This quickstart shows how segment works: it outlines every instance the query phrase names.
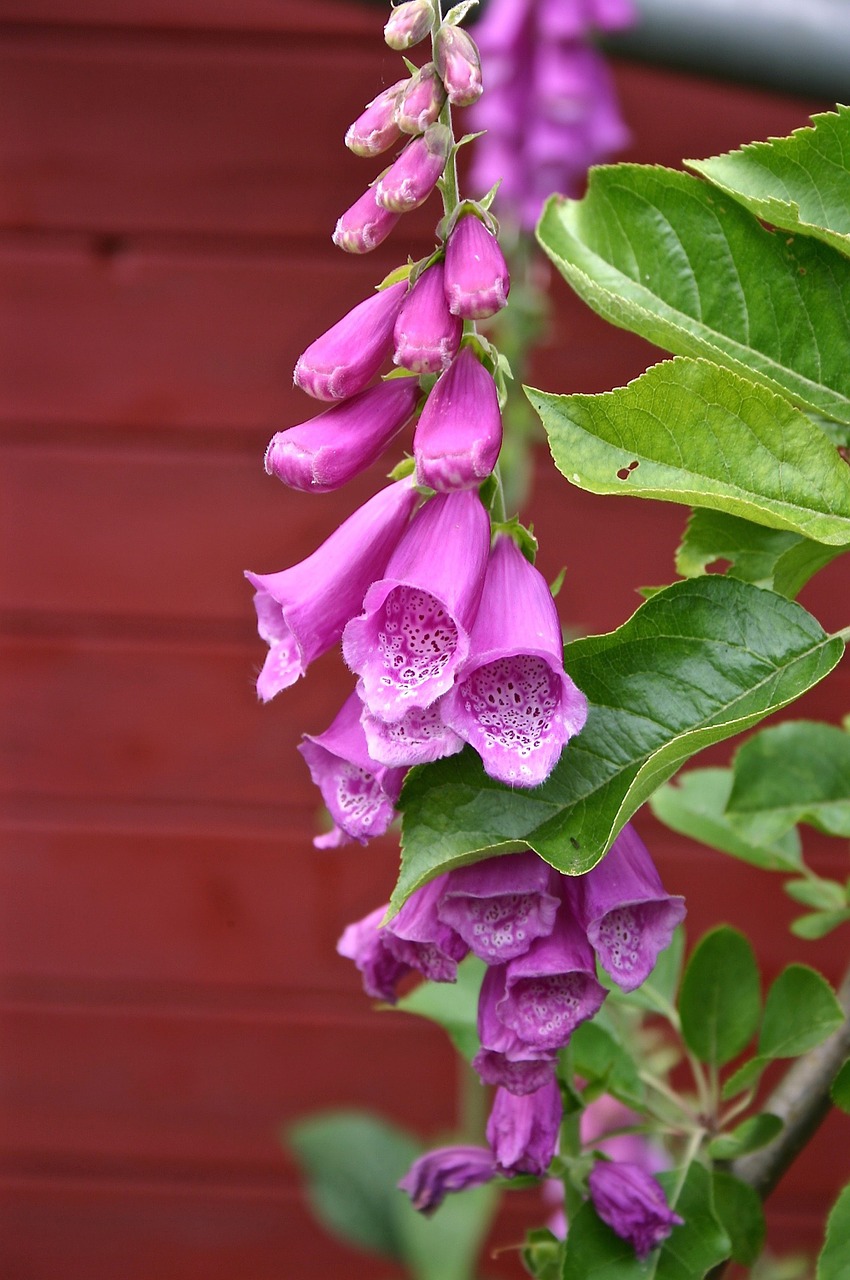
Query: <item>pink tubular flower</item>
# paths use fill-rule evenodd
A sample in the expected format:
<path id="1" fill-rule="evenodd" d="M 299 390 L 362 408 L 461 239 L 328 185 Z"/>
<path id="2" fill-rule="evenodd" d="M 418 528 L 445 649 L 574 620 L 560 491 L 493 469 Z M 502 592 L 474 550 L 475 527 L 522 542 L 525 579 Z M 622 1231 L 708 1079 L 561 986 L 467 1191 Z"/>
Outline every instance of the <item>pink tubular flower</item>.
<path id="1" fill-rule="evenodd" d="M 424 132 L 429 126 L 437 121 L 445 101 L 445 90 L 433 63 L 427 63 L 408 80 L 398 98 L 394 117 L 397 128 L 404 133 L 413 135 Z"/>
<path id="2" fill-rule="evenodd" d="M 378 204 L 375 197 L 375 188 L 369 187 L 359 199 L 342 214 L 338 220 L 332 237 L 334 244 L 349 253 L 363 254 L 372 251 L 385 240 L 399 220 L 400 213 L 392 212 Z"/>
<path id="3" fill-rule="evenodd" d="M 463 940 L 448 926 L 439 919 L 437 907 L 445 879 L 442 875 L 414 892 L 384 928 L 385 943 L 396 959 L 418 970 L 428 979 L 435 982 L 455 982 L 457 977 L 457 963 L 468 954 L 469 949 Z"/>
<path id="4" fill-rule="evenodd" d="M 405 770 L 388 768 L 377 764 L 369 756 L 364 732 L 360 723 L 360 701 L 354 692 L 346 701 L 330 727 L 319 736 L 306 735 L 298 749 L 308 765 L 313 782 L 317 785 L 339 832 L 344 836 L 364 844 L 370 838 L 384 833 L 395 816 L 394 806 L 400 791 Z M 343 842 L 342 837 L 330 841 L 325 837 L 319 837 L 319 848 Z"/>
<path id="5" fill-rule="evenodd" d="M 487 1148 L 473 1146 L 456 1146 L 437 1149 L 426 1153 L 416 1160 L 398 1186 L 408 1194 L 414 1208 L 426 1215 L 434 1212 L 440 1205 L 447 1194 L 489 1182 L 497 1173 L 493 1156 Z"/>
<path id="6" fill-rule="evenodd" d="M 357 305 L 304 351 L 295 365 L 294 383 L 316 399 L 331 401 L 347 398 L 363 390 L 385 362 L 391 351 L 394 325 L 407 290 L 407 281 L 401 281 L 375 293 Z"/>
<path id="7" fill-rule="evenodd" d="M 390 723 L 399 722 L 412 708 L 427 708 L 448 690 L 469 650 L 469 633 L 478 609 L 489 543 L 489 519 L 475 492 L 468 490 L 434 497 L 423 506 L 389 560 L 383 577 L 373 582 L 363 601 L 363 614 L 347 623 L 343 637 L 343 653 L 348 666 L 361 677 L 361 696 L 372 714 Z"/>
<path id="8" fill-rule="evenodd" d="M 425 403 L 413 437 L 417 481 L 441 492 L 477 487 L 492 471 L 498 458 L 502 439 L 502 422 L 494 380 L 467 346 L 462 349 L 449 368 L 439 379 Z"/>
<path id="9" fill-rule="evenodd" d="M 371 714 L 367 707 L 363 706 L 361 718 L 372 758 L 390 767 L 406 767 L 430 762 L 459 753 L 465 745 L 462 739 L 444 724 L 440 712 L 440 701 L 426 708 L 413 708 L 395 723 L 388 723 Z"/>
<path id="10" fill-rule="evenodd" d="M 388 46 L 397 51 L 403 51 L 413 46 L 426 37 L 431 30 L 434 18 L 433 0 L 409 0 L 395 6 L 384 28 L 384 39 Z"/>
<path id="11" fill-rule="evenodd" d="M 386 904 L 360 920 L 347 926 L 337 943 L 337 952 L 344 957 L 352 959 L 362 976 L 363 987 L 368 996 L 395 1004 L 397 983 L 411 971 L 410 966 L 398 960 L 387 946 L 381 923 L 387 908 Z"/>
<path id="12" fill-rule="evenodd" d="M 382 153 L 401 139 L 401 131 L 395 119 L 395 112 L 401 90 L 408 84 L 408 79 L 402 79 L 383 91 L 372 100 L 361 114 L 350 126 L 345 135 L 345 145 L 353 152 L 361 156 L 369 157 Z"/>
<path id="13" fill-rule="evenodd" d="M 275 476 L 290 487 L 307 492 L 324 493 L 337 489 L 361 472 L 375 460 L 411 417 L 420 393 L 416 379 L 398 378 L 372 387 L 337 405 L 309 421 L 276 434 L 267 448 L 264 465 L 267 473 Z"/>
<path id="14" fill-rule="evenodd" d="M 403 301 L 395 322 L 393 337 L 395 363 L 416 373 L 438 373 L 448 368 L 457 352 L 462 334 L 462 321 L 449 312 L 444 291 L 444 263 L 438 262 L 424 270 Z"/>
<path id="15" fill-rule="evenodd" d="M 479 51 L 473 39 L 462 28 L 450 23 L 443 23 L 437 32 L 434 45 L 434 55 L 436 66 L 444 84 L 449 101 L 455 106 L 467 106 L 475 102 L 481 95 L 483 89 Z"/>
<path id="16" fill-rule="evenodd" d="M 598 1215 L 616 1234 L 631 1244 L 641 1262 L 670 1235 L 674 1226 L 683 1224 L 683 1219 L 670 1209 L 664 1191 L 658 1182 L 642 1168 L 633 1164 L 596 1161 L 587 1179 L 592 1201 Z"/>
<path id="17" fill-rule="evenodd" d="M 646 979 L 654 967 L 659 953 L 669 945 L 674 930 L 686 914 L 684 898 L 666 893 L 647 849 L 631 824 L 626 824 L 601 862 L 586 874 L 570 879 L 568 890 L 574 910 L 607 973 L 626 992 L 634 990 Z"/>
<path id="18" fill-rule="evenodd" d="M 506 306 L 510 287 L 509 271 L 497 239 L 476 214 L 464 214 L 456 223 L 449 236 L 446 248 L 445 288 L 449 309 L 453 314 L 466 319 L 487 318 Z"/>
<path id="19" fill-rule="evenodd" d="M 498 1167 L 499 1172 L 507 1176 L 522 1172 L 543 1177 L 554 1156 L 563 1112 L 560 1090 L 556 1080 L 551 1079 L 534 1092 L 519 1097 L 503 1088 L 497 1089 L 486 1130 L 486 1135 Z"/>
<path id="20" fill-rule="evenodd" d="M 398 158 L 379 179 L 374 189 L 376 204 L 393 215 L 410 211 L 423 203 L 434 189 L 443 171 L 452 143 L 451 131 L 443 124 L 431 124 L 424 133 L 410 142 Z"/>
<path id="21" fill-rule="evenodd" d="M 566 742 L 584 726 L 587 713 L 586 699 L 565 673 L 560 626 L 551 593 L 539 572 L 527 561 L 509 534 L 498 534 L 491 554 L 483 593 L 470 644 L 470 654 L 443 705 L 443 720 L 478 751 L 488 775 L 510 785 L 532 787 L 543 782 L 556 764 Z"/>
<path id="22" fill-rule="evenodd" d="M 347 622 L 360 610 L 366 589 L 384 570 L 419 498 L 410 478 L 393 484 L 380 491 L 342 524 L 310 557 L 284 571 L 265 575 L 245 572 L 256 591 L 254 600 L 260 637 L 269 645 L 269 652 L 257 683 L 257 693 L 266 702 L 305 674 L 308 664 L 337 643 Z"/>
<path id="23" fill-rule="evenodd" d="M 554 890 L 557 873 L 531 850 L 489 858 L 449 872 L 438 908 L 440 919 L 451 926 L 464 940 L 475 954 L 489 964 L 503 964 L 525 953 L 536 938 L 546 936 L 552 932 L 560 900 Z"/>

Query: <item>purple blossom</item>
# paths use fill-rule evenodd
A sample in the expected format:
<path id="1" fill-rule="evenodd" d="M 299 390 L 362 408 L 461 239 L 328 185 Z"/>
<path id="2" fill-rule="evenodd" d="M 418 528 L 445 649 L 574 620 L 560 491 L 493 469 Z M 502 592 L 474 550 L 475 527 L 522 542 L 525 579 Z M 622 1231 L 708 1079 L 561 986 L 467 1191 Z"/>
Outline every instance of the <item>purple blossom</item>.
<path id="1" fill-rule="evenodd" d="M 456 1146 L 437 1149 L 426 1153 L 416 1160 L 398 1186 L 408 1194 L 415 1209 L 427 1215 L 434 1212 L 440 1205 L 447 1194 L 489 1182 L 497 1173 L 495 1162 L 489 1149 L 475 1146 Z"/>
<path id="2" fill-rule="evenodd" d="M 370 157 L 381 153 L 401 139 L 401 131 L 395 119 L 395 112 L 401 90 L 408 84 L 408 79 L 402 79 L 377 95 L 348 129 L 345 136 L 345 144 L 351 151 L 361 156 Z"/>
<path id="3" fill-rule="evenodd" d="M 383 382 L 360 393 L 306 422 L 276 434 L 267 448 L 264 464 L 267 473 L 275 476 L 290 487 L 306 492 L 323 493 L 338 489 L 361 472 L 379 457 L 391 440 L 405 425 L 413 413 L 419 394 L 418 384 L 413 378 Z"/>
<path id="4" fill-rule="evenodd" d="M 553 598 L 541 574 L 527 561 L 509 534 L 496 535 L 470 645 L 470 653 L 443 707 L 443 719 L 480 754 L 487 775 L 514 786 L 533 787 L 545 781 L 557 761 L 566 742 L 585 725 L 587 701 L 564 671 L 561 632 Z"/>
<path id="5" fill-rule="evenodd" d="M 486 1034 L 491 1043 L 484 1044 L 473 1059 L 472 1065 L 484 1083 L 503 1087 L 515 1096 L 524 1096 L 540 1089 L 555 1078 L 557 1054 L 549 1051 L 536 1050 L 523 1042 L 499 1021 L 482 1020 L 479 1006 L 479 1038 Z"/>
<path id="6" fill-rule="evenodd" d="M 398 98 L 395 113 L 395 121 L 399 129 L 404 133 L 413 135 L 424 132 L 430 125 L 437 122 L 446 98 L 445 90 L 433 63 L 427 63 L 408 80 Z"/>
<path id="7" fill-rule="evenodd" d="M 435 123 L 429 126 L 425 133 L 413 139 L 405 148 L 393 164 L 382 174 L 374 188 L 374 195 L 377 205 L 393 214 L 405 213 L 421 205 L 430 195 L 442 173 L 452 144 L 451 131 L 444 125 Z"/>
<path id="8" fill-rule="evenodd" d="M 442 720 L 439 700 L 426 708 L 412 708 L 396 723 L 388 723 L 373 715 L 364 704 L 361 719 L 372 758 L 388 766 L 403 767 L 427 763 L 456 754 L 462 750 L 465 744 Z"/>
<path id="9" fill-rule="evenodd" d="M 449 236 L 446 247 L 445 292 L 451 314 L 468 319 L 477 319 L 491 316 L 506 305 L 510 286 L 509 272 L 497 239 L 476 214 L 465 214 L 456 223 Z"/>
<path id="10" fill-rule="evenodd" d="M 475 954 L 489 964 L 502 964 L 525 953 L 535 939 L 551 934 L 560 900 L 555 891 L 557 873 L 532 850 L 485 859 L 449 872 L 438 909 L 440 918 L 461 936 Z"/>
<path id="11" fill-rule="evenodd" d="M 619 1236 L 631 1244 L 641 1262 L 669 1236 L 675 1225 L 682 1225 L 683 1219 L 670 1209 L 664 1192 L 659 1183 L 641 1167 L 634 1164 L 597 1161 L 589 1174 L 588 1183 L 592 1201 L 599 1217 Z"/>
<path id="12" fill-rule="evenodd" d="M 436 34 L 434 45 L 434 58 L 439 73 L 443 81 L 449 101 L 455 106 L 469 106 L 481 96 L 483 89 L 479 51 L 473 39 L 461 28 L 451 23 L 443 23 Z"/>
<path id="13" fill-rule="evenodd" d="M 423 973 L 426 978 L 436 982 L 455 982 L 457 975 L 457 963 L 468 954 L 469 949 L 464 941 L 448 926 L 441 921 L 436 911 L 446 877 L 441 875 L 414 892 L 384 928 L 386 945 L 398 960 Z"/>
<path id="14" fill-rule="evenodd" d="M 311 556 L 284 571 L 265 575 L 245 572 L 256 591 L 254 601 L 258 619 L 258 632 L 270 648 L 257 683 L 258 696 L 266 702 L 305 674 L 308 664 L 337 643 L 347 622 L 360 610 L 368 586 L 383 572 L 419 498 L 410 478 L 384 488 L 346 520 Z"/>
<path id="15" fill-rule="evenodd" d="M 388 46 L 397 51 L 403 51 L 420 42 L 431 30 L 434 18 L 433 0 L 405 0 L 407 2 L 394 7 L 384 29 L 384 39 Z"/>
<path id="16" fill-rule="evenodd" d="M 416 373 L 438 373 L 448 368 L 458 350 L 462 333 L 462 321 L 450 313 L 444 291 L 444 263 L 438 262 L 428 268 L 420 275 L 403 301 L 395 323 L 393 338 L 395 350 L 394 359 L 395 363 Z"/>
<path id="17" fill-rule="evenodd" d="M 371 997 L 395 1004 L 397 983 L 411 971 L 410 966 L 398 960 L 391 950 L 387 947 L 384 933 L 380 926 L 387 908 L 385 904 L 362 919 L 347 926 L 337 943 L 337 951 L 340 955 L 352 959 L 362 976 L 364 991 Z"/>
<path id="18" fill-rule="evenodd" d="M 308 765 L 313 782 L 317 785 L 338 830 L 344 836 L 364 844 L 372 837 L 383 834 L 395 816 L 394 806 L 399 794 L 404 775 L 404 769 L 390 769 L 373 761 L 369 755 L 366 739 L 360 720 L 360 700 L 354 692 L 346 701 L 330 727 L 320 735 L 306 735 L 298 749 Z M 320 847 L 328 847 L 329 841 L 320 837 Z"/>
<path id="19" fill-rule="evenodd" d="M 331 401 L 345 399 L 363 390 L 386 361 L 392 349 L 394 325 L 407 290 L 407 281 L 401 281 L 373 294 L 358 304 L 303 352 L 295 365 L 294 383 L 316 399 Z"/>
<path id="20" fill-rule="evenodd" d="M 348 666 L 361 677 L 361 696 L 372 714 L 389 723 L 399 722 L 412 708 L 427 708 L 448 690 L 469 650 L 469 634 L 478 609 L 489 543 L 489 518 L 476 493 L 468 490 L 434 497 L 420 510 L 389 560 L 383 577 L 373 583 L 363 599 L 363 615 L 348 622 L 343 637 L 343 653 Z"/>
<path id="21" fill-rule="evenodd" d="M 555 1153 L 563 1111 L 560 1090 L 556 1080 L 551 1079 L 533 1092 L 519 1097 L 502 1087 L 497 1090 L 486 1129 L 486 1135 L 500 1172 L 507 1176 L 520 1172 L 543 1177 Z"/>
<path id="22" fill-rule="evenodd" d="M 468 347 L 464 347 L 433 388 L 424 405 L 414 434 L 414 453 L 418 482 L 442 492 L 477 487 L 492 471 L 497 461 L 502 439 L 502 424 L 495 384 L 491 376 Z"/>
<path id="23" fill-rule="evenodd" d="M 332 237 L 334 244 L 349 253 L 363 254 L 372 251 L 386 239 L 399 220 L 400 212 L 391 212 L 377 203 L 375 188 L 370 186 L 358 200 L 343 213 L 338 220 Z"/>
<path id="24" fill-rule="evenodd" d="M 686 914 L 684 898 L 666 894 L 648 850 L 631 824 L 626 824 L 601 862 L 589 872 L 570 881 L 569 890 L 574 910 L 607 973 L 625 991 L 635 990 L 650 974 L 660 952 L 669 945 L 674 930 Z"/>

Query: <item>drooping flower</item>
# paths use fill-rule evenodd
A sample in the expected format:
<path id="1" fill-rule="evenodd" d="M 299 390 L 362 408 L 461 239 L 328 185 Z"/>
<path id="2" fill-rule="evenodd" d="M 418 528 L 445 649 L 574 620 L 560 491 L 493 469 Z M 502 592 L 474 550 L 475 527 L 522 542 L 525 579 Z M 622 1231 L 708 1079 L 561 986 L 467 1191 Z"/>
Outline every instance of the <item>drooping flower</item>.
<path id="1" fill-rule="evenodd" d="M 335 245 L 349 253 L 364 254 L 373 250 L 387 238 L 400 218 L 400 212 L 393 212 L 377 203 L 375 188 L 370 186 L 338 219 L 332 238 Z"/>
<path id="2" fill-rule="evenodd" d="M 508 1176 L 519 1172 L 543 1177 L 551 1162 L 556 1150 L 563 1109 L 559 1086 L 556 1080 L 551 1079 L 534 1092 L 519 1096 L 501 1087 L 497 1090 L 486 1129 L 486 1135 L 500 1172 Z"/>
<path id="3" fill-rule="evenodd" d="M 619 1236 L 630 1243 L 641 1262 L 670 1235 L 674 1226 L 683 1224 L 683 1219 L 671 1209 L 661 1185 L 639 1165 L 598 1160 L 589 1173 L 588 1184 L 594 1207 L 600 1218 Z"/>
<path id="4" fill-rule="evenodd" d="M 448 368 L 457 352 L 462 334 L 462 321 L 449 312 L 444 291 L 444 263 L 438 262 L 424 270 L 403 301 L 395 324 L 393 336 L 395 363 L 416 373 L 438 373 Z"/>
<path id="5" fill-rule="evenodd" d="M 555 1078 L 557 1055 L 556 1051 L 538 1049 L 522 1040 L 497 1017 L 494 1000 L 479 998 L 478 1029 L 481 1046 L 471 1063 L 484 1083 L 503 1087 L 514 1095 L 523 1096 L 537 1091 Z"/>
<path id="6" fill-rule="evenodd" d="M 308 558 L 280 572 L 266 575 L 245 572 L 256 591 L 254 602 L 258 617 L 258 632 L 270 648 L 256 686 L 259 697 L 266 702 L 301 677 L 310 663 L 337 643 L 347 622 L 360 610 L 367 588 L 384 571 L 419 498 L 410 478 L 384 488 L 353 514 Z"/>
<path id="7" fill-rule="evenodd" d="M 373 190 L 377 205 L 393 214 L 405 213 L 421 205 L 433 191 L 443 171 L 452 143 L 451 131 L 444 125 L 436 123 L 429 126 L 424 133 L 413 139 L 405 148 L 396 160 L 378 180 Z"/>
<path id="8" fill-rule="evenodd" d="M 480 55 L 475 42 L 466 31 L 452 23 L 443 23 L 437 33 L 434 43 L 434 58 L 439 73 L 443 81 L 449 100 L 453 106 L 469 106 L 481 96 L 483 90 Z"/>
<path id="9" fill-rule="evenodd" d="M 373 715 L 364 704 L 361 719 L 372 759 L 389 766 L 404 767 L 427 763 L 456 754 L 462 750 L 465 744 L 442 720 L 439 701 L 426 708 L 412 708 L 398 722 L 388 723 Z"/>
<path id="10" fill-rule="evenodd" d="M 395 1004 L 397 983 L 411 971 L 410 966 L 399 960 L 387 946 L 384 933 L 380 926 L 387 908 L 385 904 L 362 919 L 347 926 L 337 943 L 337 952 L 344 957 L 352 959 L 362 976 L 364 990 L 370 997 Z"/>
<path id="11" fill-rule="evenodd" d="M 455 982 L 457 975 L 457 963 L 468 954 L 469 949 L 464 941 L 447 925 L 439 919 L 437 907 L 446 876 L 440 876 L 416 890 L 384 928 L 386 945 L 398 960 L 423 973 L 426 978 L 436 982 Z"/>
<path id="12" fill-rule="evenodd" d="M 382 153 L 401 139 L 401 131 L 395 119 L 395 112 L 399 96 L 409 81 L 405 78 L 400 80 L 377 95 L 350 126 L 345 135 L 345 145 L 357 155 L 369 157 Z"/>
<path id="13" fill-rule="evenodd" d="M 456 1146 L 436 1149 L 426 1153 L 416 1160 L 398 1186 L 408 1194 L 415 1209 L 427 1215 L 434 1212 L 442 1202 L 447 1194 L 489 1182 L 497 1173 L 495 1162 L 491 1153 L 487 1148 L 472 1146 Z"/>
<path id="14" fill-rule="evenodd" d="M 666 894 L 648 850 L 631 824 L 626 824 L 601 862 L 586 874 L 570 879 L 568 888 L 575 912 L 607 973 L 625 991 L 633 991 L 649 976 L 661 951 L 669 945 L 674 930 L 686 914 L 684 898 Z"/>
<path id="15" fill-rule="evenodd" d="M 275 476 L 290 487 L 306 492 L 323 493 L 335 490 L 356 476 L 377 459 L 392 439 L 410 419 L 420 394 L 416 379 L 399 378 L 384 382 L 363 391 L 308 421 L 276 434 L 267 448 L 264 464 L 267 473 Z"/>
<path id="16" fill-rule="evenodd" d="M 468 319 L 488 318 L 506 305 L 510 288 L 509 271 L 497 239 L 477 215 L 470 213 L 460 217 L 449 235 L 446 247 L 445 288 L 449 309 L 454 315 Z"/>
<path id="17" fill-rule="evenodd" d="M 525 953 L 535 939 L 551 934 L 560 900 L 554 891 L 557 873 L 532 850 L 487 859 L 449 872 L 438 908 L 440 918 L 461 936 L 475 954 L 489 964 L 503 964 Z"/>
<path id="18" fill-rule="evenodd" d="M 394 806 L 400 792 L 405 770 L 381 766 L 370 758 L 364 731 L 360 722 L 360 700 L 354 692 L 348 698 L 329 728 L 320 735 L 306 735 L 298 748 L 309 768 L 313 782 L 317 785 L 338 830 L 345 836 L 364 844 L 371 838 L 384 833 L 396 815 Z M 323 848 L 330 842 L 319 837 Z"/>
<path id="19" fill-rule="evenodd" d="M 426 37 L 431 30 L 434 18 L 433 0 L 409 0 L 394 7 L 384 29 L 384 39 L 388 46 L 397 51 L 403 51 L 413 46 Z"/>
<path id="20" fill-rule="evenodd" d="M 422 67 L 408 80 L 398 98 L 395 113 L 395 121 L 399 129 L 404 133 L 414 135 L 422 133 L 438 119 L 446 98 L 445 90 L 433 63 L 427 63 Z"/>
<path id="21" fill-rule="evenodd" d="M 495 384 L 491 376 L 469 348 L 465 346 L 433 388 L 424 405 L 414 436 L 414 453 L 418 482 L 442 492 L 479 486 L 492 471 L 497 461 L 502 439 L 502 424 Z"/>
<path id="22" fill-rule="evenodd" d="M 546 780 L 567 741 L 585 725 L 587 701 L 564 671 L 561 631 L 552 595 L 541 574 L 527 561 L 509 534 L 497 534 L 490 558 L 482 597 L 471 639 L 470 654 L 443 706 L 443 719 L 480 754 L 487 775 L 516 786 L 533 787 Z"/>
<path id="23" fill-rule="evenodd" d="M 469 650 L 469 635 L 478 607 L 489 545 L 489 518 L 475 491 L 467 490 L 433 497 L 420 510 L 389 560 L 383 577 L 373 582 L 363 600 L 363 615 L 348 622 L 343 637 L 343 653 L 348 666 L 361 677 L 361 696 L 372 714 L 392 724 L 400 720 L 413 708 L 427 708 L 448 690 Z"/>
<path id="24" fill-rule="evenodd" d="M 386 361 L 392 348 L 394 325 L 407 290 L 407 281 L 400 281 L 373 294 L 358 304 L 305 350 L 296 363 L 293 376 L 295 384 L 314 398 L 330 401 L 345 399 L 363 390 Z"/>

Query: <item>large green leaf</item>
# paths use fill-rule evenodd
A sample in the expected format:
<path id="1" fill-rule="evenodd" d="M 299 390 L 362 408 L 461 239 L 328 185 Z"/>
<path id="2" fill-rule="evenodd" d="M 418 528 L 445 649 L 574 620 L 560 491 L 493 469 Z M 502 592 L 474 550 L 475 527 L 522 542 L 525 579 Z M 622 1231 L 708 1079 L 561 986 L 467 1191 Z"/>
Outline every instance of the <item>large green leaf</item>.
<path id="1" fill-rule="evenodd" d="M 757 1192 L 747 1184 L 725 1172 L 715 1171 L 712 1176 L 714 1207 L 716 1215 L 728 1233 L 731 1243 L 731 1258 L 745 1265 L 751 1265 L 757 1261 L 762 1251 L 765 1235 L 765 1223 L 761 1200 Z"/>
<path id="2" fill-rule="evenodd" d="M 720 926 L 703 937 L 690 958 L 682 980 L 679 1002 L 683 1040 L 700 1061 L 721 1067 L 740 1053 L 755 1034 L 761 1014 L 761 999 L 759 970 L 752 946 L 744 935 L 728 926 Z"/>
<path id="3" fill-rule="evenodd" d="M 651 793 L 697 750 L 744 730 L 795 698 L 828 673 L 844 652 L 841 639 L 827 636 L 814 618 L 798 605 L 772 593 L 718 575 L 677 583 L 653 595 L 618 631 L 573 642 L 564 651 L 567 670 L 589 698 L 591 709 L 584 731 L 570 742 L 546 783 L 532 791 L 513 790 L 488 778 L 473 751 L 410 771 L 399 803 L 404 817 L 402 866 L 393 901 L 396 907 L 416 888 L 444 870 L 494 854 L 530 846 L 559 870 L 573 875 L 587 870 L 602 858 L 620 829 Z"/>
<path id="4" fill-rule="evenodd" d="M 407 995 L 398 1000 L 395 1009 L 423 1017 L 443 1027 L 459 1053 L 470 1061 L 480 1048 L 477 1026 L 478 999 L 482 980 L 486 967 L 483 961 L 471 954 L 458 965 L 456 983 L 423 981 Z"/>
<path id="5" fill-rule="evenodd" d="M 730 821 L 743 837 L 756 844 L 774 841 L 802 821 L 829 835 L 850 837 L 850 734 L 833 725 L 808 721 L 793 721 L 767 729 L 755 735 L 738 750 L 734 761 L 733 784 L 727 808 Z M 840 909 L 845 903 L 837 901 L 809 901 L 808 905 Z"/>
<path id="6" fill-rule="evenodd" d="M 850 265 L 842 255 L 818 241 L 773 234 L 731 199 L 689 174 L 658 167 L 620 164 L 592 170 L 586 195 L 579 201 L 553 197 L 546 205 L 537 233 L 543 248 L 583 301 L 612 323 L 632 330 L 674 354 L 708 357 L 791 397 L 797 403 L 843 422 L 850 421 L 850 364 L 847 360 L 847 316 L 850 311 Z"/>
<path id="7" fill-rule="evenodd" d="M 748 144 L 736 151 L 701 161 L 691 160 L 684 162 L 760 218 L 779 228 L 818 238 L 844 253 L 850 253 L 850 107 L 838 106 L 836 111 L 813 116 L 812 125 L 794 131 L 789 137 Z"/>
<path id="8" fill-rule="evenodd" d="M 525 391 L 544 424 L 556 466 L 571 483 L 596 493 L 628 494 L 707 507 L 836 546 L 850 545 L 850 469 L 824 434 L 782 396 L 708 361 L 681 358 L 660 363 L 626 386 L 601 395 L 550 395 L 529 388 Z"/>

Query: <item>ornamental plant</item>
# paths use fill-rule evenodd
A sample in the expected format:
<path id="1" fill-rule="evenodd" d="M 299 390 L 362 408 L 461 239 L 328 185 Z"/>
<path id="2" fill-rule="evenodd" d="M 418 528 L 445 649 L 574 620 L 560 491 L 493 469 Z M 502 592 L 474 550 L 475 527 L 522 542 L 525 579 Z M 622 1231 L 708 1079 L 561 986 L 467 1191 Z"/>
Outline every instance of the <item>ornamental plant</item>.
<path id="1" fill-rule="evenodd" d="M 798 824 L 850 837 L 850 740 L 844 727 L 795 720 L 748 735 L 728 769 L 676 771 L 701 749 L 749 731 L 826 677 L 842 658 L 850 626 L 830 635 L 794 598 L 810 577 L 850 548 L 850 109 L 841 107 L 788 138 L 689 165 L 690 174 L 628 164 L 594 170 L 584 198 L 550 197 L 536 233 L 551 262 L 594 310 L 674 354 L 628 386 L 596 397 L 524 390 L 548 436 L 554 463 L 572 486 L 681 503 L 691 509 L 670 585 L 645 591 L 646 601 L 613 633 L 563 643 L 554 595 L 534 565 L 536 540 L 505 508 L 500 452 L 509 364 L 478 325 L 510 306 L 510 279 L 489 192 L 465 196 L 458 185 L 453 107 L 478 103 L 487 79 L 476 44 L 462 25 L 475 0 L 442 12 L 439 0 L 407 0 L 391 9 L 384 36 L 393 50 L 426 49 L 423 61 L 373 99 L 344 136 L 355 154 L 389 162 L 337 223 L 333 241 L 346 252 L 366 253 L 398 230 L 405 212 L 441 194 L 432 252 L 406 263 L 308 346 L 295 365 L 296 385 L 326 407 L 271 440 L 265 469 L 289 487 L 326 493 L 374 462 L 414 418 L 408 449 L 384 486 L 302 563 L 268 573 L 248 573 L 267 656 L 257 686 L 265 702 L 305 675 L 311 659 L 340 644 L 352 690 L 327 730 L 304 736 L 301 753 L 332 820 L 317 847 L 367 842 L 402 817 L 401 863 L 389 901 L 345 928 L 337 949 L 359 969 L 367 996 L 441 1022 L 489 1093 L 483 1130 L 426 1151 L 381 1123 L 351 1114 L 302 1123 L 290 1134 L 328 1222 L 360 1243 L 383 1248 L 420 1276 L 466 1274 L 491 1214 L 493 1189 L 540 1182 L 555 1201 L 548 1226 L 531 1232 L 516 1258 L 538 1280 L 718 1276 L 730 1260 L 753 1265 L 762 1251 L 764 1199 L 832 1100 L 849 1108 L 850 980 L 836 993 L 815 969 L 793 962 L 776 977 L 763 1002 L 757 958 L 744 935 L 722 924 L 685 951 L 683 898 L 665 887 L 631 819 L 646 801 L 677 831 L 789 878 L 788 893 L 808 909 L 794 927 L 800 938 L 818 937 L 850 919 L 848 886 L 813 874 L 802 856 Z M 817 1277 L 839 1277 L 850 1220 L 850 1187 L 832 1211 Z M 760 1077 L 777 1058 L 798 1060 L 766 1098 Z M 368 1146 L 390 1176 L 368 1182 L 357 1152 Z M 533 11 L 562 42 L 571 34 L 544 0 Z M 625 5 L 596 5 L 597 20 L 625 21 Z"/>

